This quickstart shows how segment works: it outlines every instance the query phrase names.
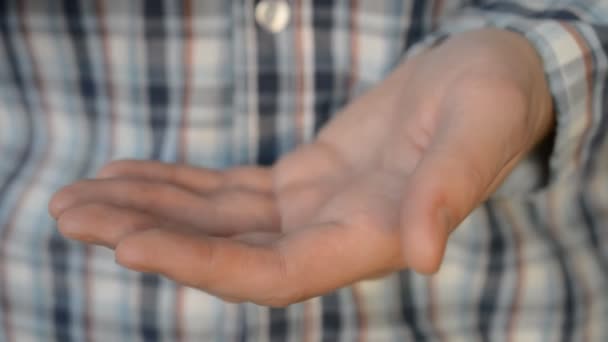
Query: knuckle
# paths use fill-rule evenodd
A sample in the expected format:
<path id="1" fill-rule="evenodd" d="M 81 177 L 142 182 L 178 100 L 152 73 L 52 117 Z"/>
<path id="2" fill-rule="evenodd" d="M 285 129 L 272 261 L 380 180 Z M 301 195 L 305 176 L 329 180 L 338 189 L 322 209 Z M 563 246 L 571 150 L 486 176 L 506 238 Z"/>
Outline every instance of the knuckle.
<path id="1" fill-rule="evenodd" d="M 218 271 L 217 262 L 218 264 L 218 258 L 217 254 L 218 252 L 216 244 L 210 238 L 209 243 L 194 249 L 192 254 L 194 258 L 193 262 L 201 266 L 202 271 L 200 276 L 193 277 L 189 283 L 192 287 L 203 290 L 211 288 L 220 287 L 223 281 L 222 276 L 217 275 L 222 273 Z"/>
<path id="2" fill-rule="evenodd" d="M 287 307 L 290 303 L 288 301 L 281 299 L 277 299 L 273 298 L 260 303 L 258 304 L 275 308 L 283 308 Z"/>
<path id="3" fill-rule="evenodd" d="M 286 307 L 291 304 L 295 303 L 299 301 L 297 297 L 292 294 L 290 290 L 282 290 L 277 292 L 273 295 L 259 302 L 259 304 L 272 307 L 278 308 L 282 308 Z"/>
<path id="4" fill-rule="evenodd" d="M 291 304 L 299 302 L 307 298 L 303 291 L 299 281 L 290 276 L 291 274 L 287 260 L 278 248 L 276 260 L 278 264 L 276 270 L 275 282 L 274 280 L 265 293 L 271 294 L 261 301 L 261 304 L 273 307 L 285 307 Z"/>

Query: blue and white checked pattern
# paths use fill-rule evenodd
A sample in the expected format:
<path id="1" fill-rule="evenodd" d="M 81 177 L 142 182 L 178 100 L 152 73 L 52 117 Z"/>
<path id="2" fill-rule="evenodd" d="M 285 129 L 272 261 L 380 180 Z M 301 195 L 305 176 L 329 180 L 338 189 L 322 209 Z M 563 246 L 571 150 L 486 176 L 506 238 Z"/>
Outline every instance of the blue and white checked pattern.
<path id="1" fill-rule="evenodd" d="M 0 341 L 432 341 L 608 341 L 608 177 L 608 1 L 512 1 L 290 0 L 293 20 L 284 32 L 270 34 L 254 23 L 254 0 L 66 0 L 60 1 L 0 0 L 0 245 Z M 508 191 L 493 198 L 471 214 L 451 238 L 441 271 L 431 278 L 404 271 L 375 281 L 368 281 L 283 309 L 270 309 L 249 304 L 229 304 L 153 275 L 139 275 L 116 266 L 111 252 L 64 240 L 45 210 L 50 195 L 62 185 L 93 174 L 103 163 L 116 158 L 149 158 L 217 167 L 248 163 L 268 164 L 297 145 L 311 139 L 336 110 L 385 77 L 405 55 L 458 31 L 493 25 L 522 33 L 534 44 L 543 60 L 555 102 L 558 122 L 546 183 L 533 191 Z M 508 184 L 529 183 L 537 169 L 522 166 Z"/>

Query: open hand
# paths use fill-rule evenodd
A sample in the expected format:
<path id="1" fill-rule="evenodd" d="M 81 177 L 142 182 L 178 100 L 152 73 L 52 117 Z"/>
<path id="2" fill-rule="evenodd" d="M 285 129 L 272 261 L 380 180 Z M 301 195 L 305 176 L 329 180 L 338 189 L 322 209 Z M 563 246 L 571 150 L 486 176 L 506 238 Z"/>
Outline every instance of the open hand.
<path id="1" fill-rule="evenodd" d="M 531 46 L 517 34 L 496 30 L 482 30 L 462 34 L 403 63 L 383 82 L 338 113 L 314 141 L 281 158 L 272 168 L 239 167 L 221 171 L 149 161 L 118 161 L 105 166 L 95 179 L 79 181 L 60 190 L 49 203 L 51 212 L 65 237 L 115 248 L 117 263 L 138 271 L 158 273 L 231 301 L 248 301 L 280 307 L 359 281 L 406 268 L 430 274 L 439 268 L 449 233 L 474 209 L 492 193 L 512 169 L 549 131 L 553 120 L 550 100 L 540 61 Z"/>

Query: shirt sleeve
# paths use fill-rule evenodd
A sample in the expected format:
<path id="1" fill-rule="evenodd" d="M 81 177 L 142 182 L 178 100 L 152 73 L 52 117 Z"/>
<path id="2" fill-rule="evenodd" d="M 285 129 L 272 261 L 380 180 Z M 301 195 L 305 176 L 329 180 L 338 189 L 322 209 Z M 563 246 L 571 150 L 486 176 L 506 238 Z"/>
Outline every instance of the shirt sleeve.
<path id="1" fill-rule="evenodd" d="M 439 20 L 436 31 L 414 48 L 411 53 L 434 44 L 455 34 L 474 29 L 494 27 L 510 30 L 523 35 L 535 48 L 542 61 L 554 104 L 556 125 L 552 139 L 544 153 L 542 148 L 532 154 L 518 166 L 495 195 L 509 195 L 525 193 L 556 183 L 569 183 L 586 178 L 601 155 L 599 149 L 608 130 L 607 52 L 608 48 L 608 1 L 599 1 L 473 1 L 477 4 L 465 7 L 458 13 Z"/>

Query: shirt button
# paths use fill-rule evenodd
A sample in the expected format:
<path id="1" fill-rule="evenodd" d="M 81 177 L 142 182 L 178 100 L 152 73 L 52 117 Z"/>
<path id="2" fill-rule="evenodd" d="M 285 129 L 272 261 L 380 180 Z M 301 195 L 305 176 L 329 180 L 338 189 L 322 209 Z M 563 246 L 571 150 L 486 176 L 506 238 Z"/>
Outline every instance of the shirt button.
<path id="1" fill-rule="evenodd" d="M 290 7 L 286 0 L 262 0 L 257 3 L 255 10 L 255 14 L 256 22 L 262 27 L 272 33 L 278 33 L 287 27 L 290 17 Z"/>

